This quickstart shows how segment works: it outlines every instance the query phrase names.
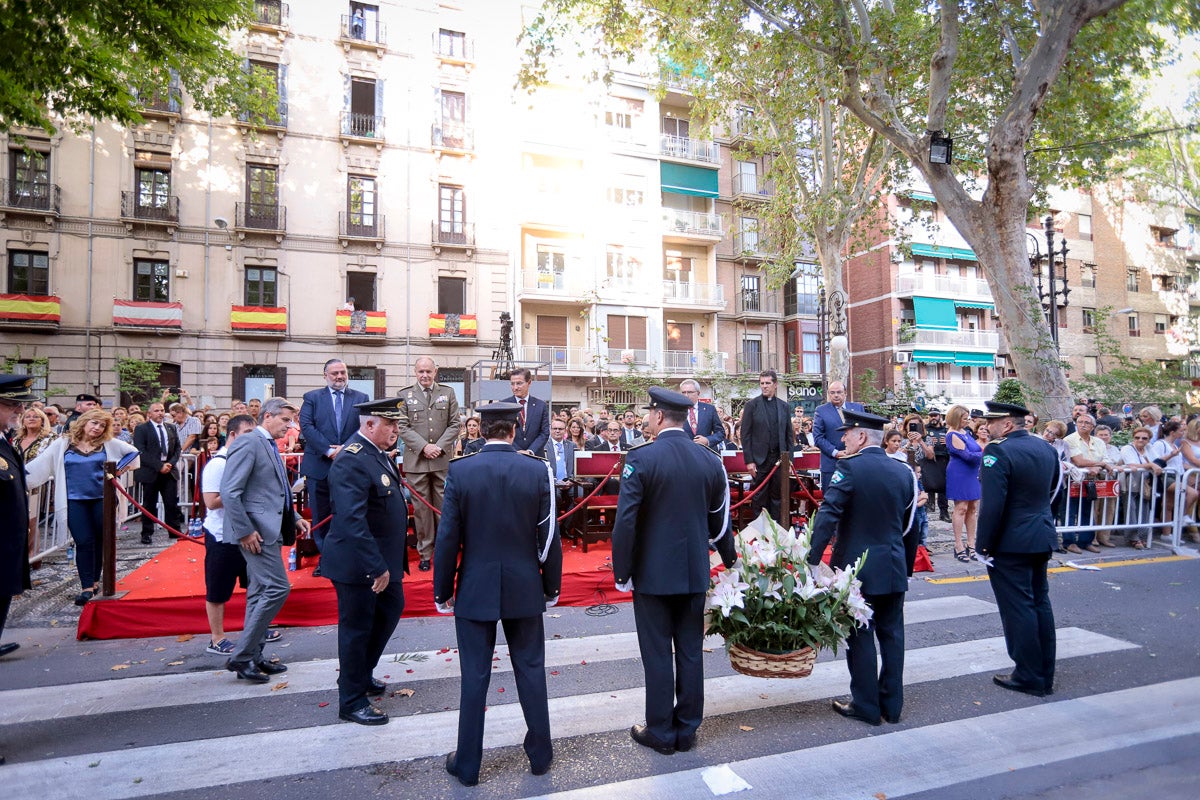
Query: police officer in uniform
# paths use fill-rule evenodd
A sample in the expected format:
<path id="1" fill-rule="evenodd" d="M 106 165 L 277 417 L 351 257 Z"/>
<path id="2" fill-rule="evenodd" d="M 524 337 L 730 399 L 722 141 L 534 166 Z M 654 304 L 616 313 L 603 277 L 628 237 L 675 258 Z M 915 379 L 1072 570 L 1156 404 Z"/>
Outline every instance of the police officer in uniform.
<path id="1" fill-rule="evenodd" d="M 0 638 L 2 636 L 12 597 L 18 595 L 31 588 L 27 544 L 28 520 L 28 503 L 24 462 L 8 441 L 9 432 L 17 427 L 24 409 L 24 403 L 38 401 L 43 399 L 31 392 L 33 379 L 24 375 L 0 375 Z M 0 657 L 8 655 L 21 647 L 17 642 L 0 643 Z"/>
<path id="2" fill-rule="evenodd" d="M 322 574 L 333 582 L 338 599 L 339 718 L 364 725 L 386 725 L 389 716 L 371 705 L 368 696 L 383 694 L 387 686 L 372 675 L 405 607 L 401 573 L 407 570 L 407 506 L 393 462 L 384 454 L 397 443 L 401 401 L 394 398 L 354 405 L 360 416 L 360 429 L 347 441 L 330 468 L 329 479 L 332 519 L 323 546 L 321 561 Z"/>
<path id="3" fill-rule="evenodd" d="M 1055 451 L 1039 438 L 1029 435 L 1024 418 L 1031 412 L 1019 405 L 987 401 L 986 419 L 990 437 L 981 466 L 982 499 L 976 541 L 977 551 L 988 565 L 989 578 L 999 609 L 1008 653 L 1016 665 L 1010 674 L 994 675 L 993 682 L 1004 688 L 1042 697 L 1053 693 L 1056 642 L 1053 613 L 1048 592 L 1047 564 L 1057 539 L 1050 503 L 1059 487 L 1060 472 Z"/>
<path id="4" fill-rule="evenodd" d="M 546 681 L 543 612 L 558 601 L 562 574 L 562 551 L 555 524 L 555 480 L 545 460 L 519 452 L 512 446 L 521 406 L 506 402 L 479 407 L 485 445 L 479 452 L 455 459 L 450 463 L 434 554 L 434 599 L 440 613 L 454 613 L 461 672 L 461 693 L 457 749 L 446 757 L 446 770 L 466 786 L 476 785 L 481 765 L 485 710 L 498 622 L 503 626 L 527 729 L 524 745 L 533 775 L 546 774 L 553 758 Z"/>
<path id="5" fill-rule="evenodd" d="M 840 457 L 816 516 L 808 562 L 817 567 L 829 542 L 835 539 L 830 566 L 848 568 L 865 552 L 868 556 L 858 576 L 864 598 L 874 612 L 869 625 L 853 630 L 846 642 L 846 658 L 851 680 L 851 701 L 836 699 L 831 703 L 836 713 L 877 726 L 883 721 L 899 722 L 903 701 L 904 623 L 903 606 L 908 583 L 904 535 L 911 525 L 916 506 L 917 488 L 915 474 L 903 464 L 887 456 L 881 445 L 886 419 L 866 412 L 844 409 L 843 437 L 844 455 Z M 877 670 L 876 638 L 883 668 Z"/>
<path id="6" fill-rule="evenodd" d="M 633 740 L 664 755 L 692 749 L 703 714 L 703 613 L 710 572 L 709 548 L 714 545 L 727 568 L 736 561 L 735 543 L 729 529 L 728 482 L 720 457 L 706 447 L 697 447 L 683 428 L 693 401 L 678 392 L 656 387 L 649 389 L 650 400 L 647 430 L 655 439 L 626 452 L 612 537 L 614 579 L 619 590 L 633 592 L 634 613 L 646 684 L 646 726 L 634 725 L 630 732 Z"/>

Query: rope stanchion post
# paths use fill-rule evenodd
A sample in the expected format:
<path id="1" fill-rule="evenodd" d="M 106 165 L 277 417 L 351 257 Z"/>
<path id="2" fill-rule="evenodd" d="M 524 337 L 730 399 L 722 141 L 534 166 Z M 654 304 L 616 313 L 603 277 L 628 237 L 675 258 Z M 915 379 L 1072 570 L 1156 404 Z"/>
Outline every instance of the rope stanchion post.
<path id="1" fill-rule="evenodd" d="M 781 453 L 777 468 L 779 472 L 781 502 L 780 517 L 785 528 L 790 527 L 791 517 L 790 513 L 791 477 L 791 454 L 790 450 Z"/>
<path id="2" fill-rule="evenodd" d="M 101 593 L 106 599 L 115 596 L 116 570 L 116 517 L 117 509 L 115 485 L 117 469 L 117 464 L 113 461 L 106 461 L 104 467 L 105 475 L 110 479 L 103 482 L 102 490 L 102 511 L 103 515 L 102 536 L 102 570 Z"/>

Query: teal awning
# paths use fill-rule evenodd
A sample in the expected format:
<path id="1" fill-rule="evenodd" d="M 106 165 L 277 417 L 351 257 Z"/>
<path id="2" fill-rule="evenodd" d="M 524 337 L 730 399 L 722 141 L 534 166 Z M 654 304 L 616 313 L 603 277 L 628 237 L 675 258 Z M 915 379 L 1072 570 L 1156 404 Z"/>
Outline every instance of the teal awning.
<path id="1" fill-rule="evenodd" d="M 954 354 L 953 362 L 958 366 L 969 367 L 994 367 L 995 363 L 995 357 L 993 353 L 963 352 L 958 352 Z"/>
<path id="2" fill-rule="evenodd" d="M 660 163 L 661 182 L 662 192 L 709 198 L 718 198 L 718 170 L 665 162 Z"/>
<path id="3" fill-rule="evenodd" d="M 920 256 L 935 258 L 942 258 L 956 260 L 977 261 L 977 257 L 971 249 L 965 248 L 946 247 L 927 244 L 915 243 L 910 246 L 913 257 Z"/>
<path id="4" fill-rule="evenodd" d="M 936 199 L 933 194 L 914 190 L 903 193 L 913 200 L 931 203 L 937 203 Z"/>
<path id="5" fill-rule="evenodd" d="M 954 302 L 957 308 L 976 309 L 984 309 L 994 312 L 994 304 L 990 302 L 980 301 L 955 300 Z"/>
<path id="6" fill-rule="evenodd" d="M 955 354 L 951 352 L 941 352 L 935 351 L 913 350 L 912 360 L 916 362 L 931 363 L 955 363 Z"/>
<path id="7" fill-rule="evenodd" d="M 913 300 L 914 304 L 915 322 L 917 328 L 927 330 L 948 330 L 953 331 L 959 329 L 954 300 L 949 299 L 914 296 Z"/>

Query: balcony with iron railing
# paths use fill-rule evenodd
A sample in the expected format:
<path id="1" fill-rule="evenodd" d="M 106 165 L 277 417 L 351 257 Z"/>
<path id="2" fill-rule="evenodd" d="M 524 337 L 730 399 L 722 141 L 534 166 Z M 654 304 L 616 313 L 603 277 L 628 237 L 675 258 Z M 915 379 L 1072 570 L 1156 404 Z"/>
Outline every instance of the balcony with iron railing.
<path id="1" fill-rule="evenodd" d="M 644 366 L 649 364 L 649 351 L 645 349 L 621 348 L 609 347 L 604 351 L 608 368 L 613 369 L 620 367 L 627 367 L 633 365 Z"/>
<path id="2" fill-rule="evenodd" d="M 59 186 L 55 184 L 4 179 L 0 183 L 0 209 L 9 213 L 25 213 L 57 216 L 60 212 L 60 200 L 61 194 Z"/>
<path id="3" fill-rule="evenodd" d="M 121 217 L 126 220 L 134 220 L 150 224 L 159 224 L 167 226 L 177 225 L 179 221 L 179 197 L 174 195 L 146 197 L 137 191 L 121 191 Z"/>
<path id="4" fill-rule="evenodd" d="M 732 177 L 732 191 L 734 200 L 743 202 L 747 201 L 764 202 L 770 197 L 767 182 L 754 173 L 735 173 Z"/>
<path id="5" fill-rule="evenodd" d="M 917 383 L 924 386 L 928 396 L 947 396 L 954 402 L 991 400 L 994 396 L 997 388 L 997 383 L 993 381 L 981 381 L 977 382 L 938 380 L 928 380 L 922 381 L 917 378 Z"/>
<path id="6" fill-rule="evenodd" d="M 352 212 L 340 211 L 339 216 L 339 229 L 340 237 L 345 240 L 363 240 L 381 242 L 385 239 L 385 220 L 383 214 L 369 214 L 361 212 Z"/>
<path id="7" fill-rule="evenodd" d="M 518 348 L 519 352 L 519 361 L 525 362 L 548 363 L 555 370 L 573 371 L 580 372 L 593 371 L 597 369 L 596 352 L 586 348 L 578 347 L 543 345 L 525 345 Z"/>
<path id="8" fill-rule="evenodd" d="M 431 225 L 431 232 L 432 245 L 436 253 L 440 253 L 441 249 L 446 248 L 473 251 L 475 247 L 475 223 L 435 221 Z"/>
<path id="9" fill-rule="evenodd" d="M 774 319 L 780 317 L 780 305 L 777 293 L 760 289 L 742 289 L 737 292 L 736 314 L 739 318 L 748 319 Z"/>
<path id="10" fill-rule="evenodd" d="M 899 274 L 896 278 L 896 290 L 898 295 L 906 296 L 915 294 L 930 295 L 943 295 L 958 299 L 967 299 L 988 302 L 992 302 L 992 295 L 986 279 L 916 272 Z"/>
<path id="11" fill-rule="evenodd" d="M 723 235 L 721 214 L 664 208 L 663 212 L 664 228 L 664 235 L 674 238 L 699 238 L 709 240 L 719 240 Z"/>
<path id="12" fill-rule="evenodd" d="M 386 27 L 376 19 L 368 20 L 363 17 L 357 17 L 350 15 L 340 15 L 340 40 L 348 47 L 361 47 L 369 49 L 376 49 L 387 44 Z"/>
<path id="13" fill-rule="evenodd" d="M 779 370 L 777 354 L 747 351 L 737 354 L 736 372 L 742 374 L 755 375 L 764 370 L 770 369 Z"/>
<path id="14" fill-rule="evenodd" d="M 281 234 L 286 230 L 286 207 L 277 203 L 257 201 L 250 202 L 239 202 L 235 204 L 236 218 L 235 227 L 242 232 L 251 231 Z"/>
<path id="15" fill-rule="evenodd" d="M 668 374 L 676 374 L 693 375 L 700 372 L 725 372 L 727 354 L 708 351 L 688 351 L 666 350 L 663 354 L 663 371 Z"/>
<path id="16" fill-rule="evenodd" d="M 917 346 L 956 347 L 965 347 L 995 351 L 999 344 L 998 332 L 993 330 L 972 330 L 968 329 L 948 330 L 930 330 L 917 328 L 908 332 L 902 344 L 911 344 Z"/>
<path id="17" fill-rule="evenodd" d="M 254 0 L 251 21 L 251 28 L 276 31 L 286 26 L 290 16 L 290 9 L 287 3 L 278 2 L 278 0 Z"/>
<path id="18" fill-rule="evenodd" d="M 182 90 L 180 84 L 173 80 L 166 97 L 156 96 L 153 100 L 142 107 L 141 112 L 144 117 L 151 117 L 176 118 L 181 114 L 182 102 L 181 103 Z"/>
<path id="19" fill-rule="evenodd" d="M 772 254 L 769 240 L 761 233 L 757 231 L 739 231 L 734 234 L 734 255 L 739 258 L 750 261 L 760 261 L 770 258 Z"/>
<path id="20" fill-rule="evenodd" d="M 433 35 L 433 54 L 440 62 L 450 65 L 469 65 L 475 61 L 475 40 L 465 36 L 457 38 L 443 38 L 438 30 Z"/>
<path id="21" fill-rule="evenodd" d="M 237 122 L 246 127 L 277 131 L 281 137 L 288 126 L 288 102 L 279 98 L 274 114 L 261 119 L 252 119 L 249 112 L 239 112 Z"/>
<path id="22" fill-rule="evenodd" d="M 384 138 L 384 117 L 371 113 L 354 112 L 345 110 L 341 113 L 341 134 L 342 138 L 361 139 L 368 139 L 380 141 Z"/>
<path id="23" fill-rule="evenodd" d="M 473 128 L 462 123 L 444 120 L 433 123 L 431 130 L 431 145 L 436 150 L 458 152 L 472 152 L 475 148 Z"/>
<path id="24" fill-rule="evenodd" d="M 720 158 L 718 145 L 714 141 L 664 134 L 660 134 L 660 155 L 669 159 L 694 161 L 714 164 L 719 163 Z"/>
<path id="25" fill-rule="evenodd" d="M 663 285 L 663 302 L 666 307 L 711 307 L 721 311 L 725 308 L 724 286 L 720 284 L 696 283 L 664 280 Z"/>
<path id="26" fill-rule="evenodd" d="M 519 298 L 559 301 L 575 303 L 583 302 L 587 291 L 591 287 L 579 276 L 565 271 L 532 269 L 522 269 L 518 291 Z"/>

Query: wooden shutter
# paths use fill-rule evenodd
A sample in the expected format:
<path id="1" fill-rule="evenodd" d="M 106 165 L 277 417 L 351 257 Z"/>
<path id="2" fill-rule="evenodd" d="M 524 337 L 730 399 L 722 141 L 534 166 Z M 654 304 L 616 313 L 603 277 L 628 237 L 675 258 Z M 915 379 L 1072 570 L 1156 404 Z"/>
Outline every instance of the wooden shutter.
<path id="1" fill-rule="evenodd" d="M 231 398 L 245 400 L 246 378 L 247 369 L 243 366 L 235 366 L 232 368 L 231 389 Z"/>
<path id="2" fill-rule="evenodd" d="M 374 395 L 375 399 L 381 399 L 386 397 L 386 372 L 384 368 L 375 367 L 375 377 L 374 375 L 375 388 Z"/>
<path id="3" fill-rule="evenodd" d="M 536 343 L 541 346 L 562 347 L 567 346 L 568 340 L 567 324 L 569 319 L 565 316 L 556 316 L 538 315 L 536 319 Z"/>
<path id="4" fill-rule="evenodd" d="M 274 383 L 275 395 L 281 397 L 287 397 L 287 367 L 275 366 L 274 371 Z"/>
<path id="5" fill-rule="evenodd" d="M 620 315 L 613 315 L 609 314 L 607 318 L 608 347 L 612 349 L 625 349 L 627 346 L 627 333 L 626 329 L 627 317 Z"/>
<path id="6" fill-rule="evenodd" d="M 628 348 L 635 350 L 647 350 L 647 319 L 644 317 L 627 317 L 628 331 Z"/>

